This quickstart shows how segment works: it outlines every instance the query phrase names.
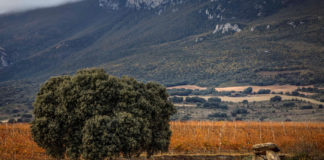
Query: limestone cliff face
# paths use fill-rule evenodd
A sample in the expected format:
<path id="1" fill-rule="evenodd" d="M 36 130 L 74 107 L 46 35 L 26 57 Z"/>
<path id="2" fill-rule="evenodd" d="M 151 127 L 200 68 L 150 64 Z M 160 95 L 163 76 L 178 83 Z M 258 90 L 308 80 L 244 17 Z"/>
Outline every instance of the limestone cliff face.
<path id="1" fill-rule="evenodd" d="M 8 65 L 8 63 L 6 59 L 7 58 L 7 54 L 5 53 L 5 49 L 1 47 L 0 48 L 0 68 L 3 67 L 7 67 Z"/>

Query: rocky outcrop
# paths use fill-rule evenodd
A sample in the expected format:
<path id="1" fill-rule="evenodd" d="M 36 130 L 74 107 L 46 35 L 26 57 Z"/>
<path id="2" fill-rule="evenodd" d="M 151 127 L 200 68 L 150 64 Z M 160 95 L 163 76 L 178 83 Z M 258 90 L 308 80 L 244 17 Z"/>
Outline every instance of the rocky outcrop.
<path id="1" fill-rule="evenodd" d="M 233 24 L 227 23 L 225 24 L 220 24 L 222 25 L 217 24 L 214 31 L 213 30 L 213 34 L 215 34 L 219 32 L 221 32 L 223 34 L 230 31 L 239 32 L 241 32 L 242 31 L 237 24 L 231 25 Z"/>
<path id="2" fill-rule="evenodd" d="M 99 0 L 99 6 L 103 8 L 109 8 L 113 10 L 118 10 L 120 8 L 120 4 L 121 5 L 119 0 Z"/>
<path id="3" fill-rule="evenodd" d="M 0 67 L 7 67 L 8 65 L 8 63 L 6 59 L 7 58 L 7 54 L 5 53 L 5 49 L 1 47 L 0 48 Z"/>
<path id="4" fill-rule="evenodd" d="M 122 7 L 132 8 L 141 9 L 153 9 L 158 8 L 164 6 L 168 4 L 173 5 L 177 4 L 181 4 L 186 0 L 123 0 L 125 1 L 117 0 L 99 0 L 99 6 L 101 7 L 108 8 L 113 10 L 117 10 Z"/>
<path id="5" fill-rule="evenodd" d="M 280 158 L 277 153 L 280 151 L 280 150 L 276 144 L 272 143 L 265 143 L 261 144 L 257 144 L 252 147 L 254 152 L 253 160 L 280 160 Z"/>

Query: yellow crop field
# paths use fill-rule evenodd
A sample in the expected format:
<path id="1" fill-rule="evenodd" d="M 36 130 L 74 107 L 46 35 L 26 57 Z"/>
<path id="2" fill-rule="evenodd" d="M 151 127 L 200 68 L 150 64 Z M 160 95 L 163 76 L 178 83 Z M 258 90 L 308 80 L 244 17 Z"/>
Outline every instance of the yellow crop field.
<path id="1" fill-rule="evenodd" d="M 188 122 L 171 122 L 171 129 L 173 132 L 171 139 L 170 152 L 173 153 L 241 153 L 251 152 L 252 145 L 260 143 L 273 142 L 277 144 L 283 153 L 296 153 L 309 150 L 316 151 L 314 150 L 324 153 L 324 123 L 294 122 L 214 122 L 204 121 L 200 122 L 196 121 L 190 121 Z"/>
<path id="2" fill-rule="evenodd" d="M 273 142 L 277 144 L 283 153 L 296 153 L 309 150 L 315 151 L 324 152 L 324 123 L 296 122 L 225 122 L 195 121 L 190 121 L 188 122 L 170 122 L 172 132 L 171 142 L 168 154 L 213 154 L 224 153 L 229 154 L 246 153 L 250 153 L 253 144 L 268 142 Z M 50 159 L 45 153 L 32 139 L 30 132 L 30 124 L 0 124 L 0 160 L 9 160 L 13 159 L 20 160 L 33 159 L 37 160 Z"/>
<path id="3" fill-rule="evenodd" d="M 0 159 L 3 160 L 42 160 L 49 159 L 49 158 L 45 153 L 45 152 L 42 148 L 38 147 L 36 143 L 33 140 L 30 131 L 30 125 L 28 124 L 1 124 L 0 127 Z"/>

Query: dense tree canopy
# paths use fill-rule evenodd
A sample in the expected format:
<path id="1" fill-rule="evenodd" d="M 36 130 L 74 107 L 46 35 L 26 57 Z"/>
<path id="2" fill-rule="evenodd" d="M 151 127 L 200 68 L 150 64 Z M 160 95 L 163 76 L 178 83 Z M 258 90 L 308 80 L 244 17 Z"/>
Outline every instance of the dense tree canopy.
<path id="1" fill-rule="evenodd" d="M 45 149 L 48 154 L 56 158 L 63 158 L 65 155 L 72 159 L 79 159 L 81 156 L 85 159 L 99 159 L 112 158 L 121 156 L 128 157 L 137 156 L 144 151 L 149 156 L 157 152 L 167 151 L 171 134 L 169 127 L 170 116 L 175 113 L 175 109 L 171 102 L 168 101 L 168 95 L 165 88 L 159 84 L 151 82 L 145 84 L 128 77 L 117 78 L 109 75 L 102 69 L 86 69 L 78 71 L 74 76 L 62 76 L 50 78 L 41 88 L 34 103 L 34 110 L 35 118 L 32 124 L 32 135 L 37 144 Z"/>

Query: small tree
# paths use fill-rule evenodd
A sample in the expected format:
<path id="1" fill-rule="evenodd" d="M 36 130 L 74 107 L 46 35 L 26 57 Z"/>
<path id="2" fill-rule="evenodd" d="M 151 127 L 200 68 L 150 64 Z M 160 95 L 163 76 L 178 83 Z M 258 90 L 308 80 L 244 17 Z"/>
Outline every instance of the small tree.
<path id="1" fill-rule="evenodd" d="M 179 97 L 175 96 L 170 98 L 171 102 L 176 103 L 183 103 L 183 99 L 184 101 L 183 97 Z"/>
<path id="2" fill-rule="evenodd" d="M 253 90 L 252 87 L 250 87 L 246 88 L 243 92 L 245 94 L 251 94 Z"/>
<path id="3" fill-rule="evenodd" d="M 175 113 L 175 109 L 171 102 L 168 101 L 168 95 L 164 87 L 156 83 L 149 83 L 145 84 L 128 77 L 118 78 L 109 75 L 102 69 L 86 69 L 78 71 L 74 76 L 63 76 L 50 78 L 41 88 L 34 103 L 34 110 L 35 118 L 32 124 L 32 134 L 35 141 L 38 145 L 45 149 L 48 154 L 58 159 L 63 158 L 65 155 L 71 159 L 80 159 L 81 155 L 85 159 L 97 159 L 102 160 L 106 158 L 112 158 L 122 156 L 129 158 L 146 151 L 148 156 L 161 151 L 167 151 L 171 134 L 169 127 L 170 116 Z"/>
<path id="4" fill-rule="evenodd" d="M 271 93 L 271 90 L 267 89 L 261 89 L 256 93 L 259 94 L 267 94 Z"/>
<path id="5" fill-rule="evenodd" d="M 273 102 L 279 102 L 283 99 L 282 98 L 281 96 L 275 96 L 271 98 L 270 101 Z"/>
<path id="6" fill-rule="evenodd" d="M 213 98 L 208 98 L 208 102 L 211 103 L 220 103 L 221 101 L 221 99 L 217 97 Z"/>
<path id="7" fill-rule="evenodd" d="M 204 103 L 207 101 L 203 98 L 197 97 L 186 97 L 186 100 L 184 100 L 188 103 Z"/>

